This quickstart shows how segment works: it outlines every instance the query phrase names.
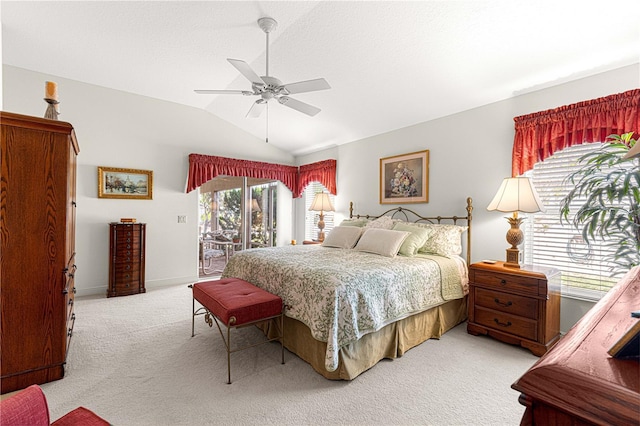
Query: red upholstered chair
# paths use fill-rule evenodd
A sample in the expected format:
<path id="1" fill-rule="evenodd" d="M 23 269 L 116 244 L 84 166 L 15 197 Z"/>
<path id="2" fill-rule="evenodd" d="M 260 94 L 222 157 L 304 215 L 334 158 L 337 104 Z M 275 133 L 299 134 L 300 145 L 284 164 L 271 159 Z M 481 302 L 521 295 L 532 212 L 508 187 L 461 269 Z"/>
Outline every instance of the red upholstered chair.
<path id="1" fill-rule="evenodd" d="M 103 426 L 110 424 L 91 411 L 83 407 L 80 407 L 68 413 L 51 424 L 50 421 L 48 405 L 44 394 L 38 385 L 33 385 L 4 400 L 0 401 L 0 423 L 4 426 L 50 426 L 48 425 L 61 426 L 79 425 L 86 426 Z"/>

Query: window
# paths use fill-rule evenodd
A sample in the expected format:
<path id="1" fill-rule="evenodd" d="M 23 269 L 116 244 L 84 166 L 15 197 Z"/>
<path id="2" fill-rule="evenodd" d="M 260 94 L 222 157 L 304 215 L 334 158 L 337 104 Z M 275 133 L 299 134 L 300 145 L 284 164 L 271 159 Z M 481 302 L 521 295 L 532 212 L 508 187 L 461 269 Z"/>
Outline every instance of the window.
<path id="1" fill-rule="evenodd" d="M 562 295 L 592 300 L 601 298 L 618 280 L 611 277 L 609 258 L 612 259 L 615 249 L 596 242 L 587 245 L 582 237 L 581 232 L 565 221 L 561 222 L 560 203 L 571 189 L 564 181 L 567 175 L 578 168 L 577 161 L 580 157 L 590 151 L 601 147 L 602 143 L 590 143 L 567 148 L 536 164 L 533 170 L 529 171 L 524 175 L 531 177 L 535 187 L 545 208 L 545 212 L 529 215 L 523 226 L 525 237 L 524 245 L 525 263 L 542 265 L 556 268 L 562 271 Z"/>
<path id="2" fill-rule="evenodd" d="M 304 192 L 305 208 L 305 240 L 316 240 L 318 235 L 318 230 L 319 212 L 309 210 L 316 193 L 329 191 L 319 182 L 311 182 L 306 188 Z M 324 231 L 326 233 L 330 231 L 334 226 L 334 212 L 324 212 L 324 220 L 325 224 Z M 333 205 L 335 206 L 335 196 L 329 193 L 329 197 Z"/>

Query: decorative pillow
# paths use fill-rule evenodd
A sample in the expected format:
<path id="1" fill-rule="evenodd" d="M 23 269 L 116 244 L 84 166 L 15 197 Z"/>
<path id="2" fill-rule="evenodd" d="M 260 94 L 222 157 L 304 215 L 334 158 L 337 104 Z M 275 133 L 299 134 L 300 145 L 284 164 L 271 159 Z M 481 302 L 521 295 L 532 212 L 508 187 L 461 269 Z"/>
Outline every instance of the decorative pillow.
<path id="1" fill-rule="evenodd" d="M 368 219 L 362 218 L 356 218 L 352 219 L 347 219 L 343 220 L 340 224 L 340 226 L 365 227 L 364 226 L 369 222 Z"/>
<path id="2" fill-rule="evenodd" d="M 333 247 L 350 249 L 354 247 L 360 238 L 362 232 L 362 228 L 354 226 L 339 226 L 333 228 L 327 235 L 322 245 L 326 247 Z"/>
<path id="3" fill-rule="evenodd" d="M 365 228 L 369 229 L 370 228 L 377 228 L 391 230 L 396 222 L 390 217 L 388 216 L 382 216 L 374 220 L 368 222 L 365 226 Z"/>
<path id="4" fill-rule="evenodd" d="M 355 250 L 367 252 L 389 257 L 395 257 L 397 254 L 403 242 L 408 236 L 409 232 L 398 231 L 378 228 L 367 228 L 355 247 Z"/>
<path id="5" fill-rule="evenodd" d="M 419 226 L 432 230 L 433 234 L 428 238 L 426 242 L 418 251 L 421 252 L 448 257 L 454 255 L 460 255 L 462 252 L 462 240 L 461 236 L 467 229 L 467 227 L 463 226 L 447 224 L 428 224 L 418 223 Z"/>
<path id="6" fill-rule="evenodd" d="M 419 249 L 426 243 L 428 238 L 435 232 L 431 229 L 418 226 L 409 223 L 401 222 L 395 224 L 393 230 L 410 232 L 410 235 L 405 239 L 400 248 L 399 254 L 410 257 L 415 256 Z"/>

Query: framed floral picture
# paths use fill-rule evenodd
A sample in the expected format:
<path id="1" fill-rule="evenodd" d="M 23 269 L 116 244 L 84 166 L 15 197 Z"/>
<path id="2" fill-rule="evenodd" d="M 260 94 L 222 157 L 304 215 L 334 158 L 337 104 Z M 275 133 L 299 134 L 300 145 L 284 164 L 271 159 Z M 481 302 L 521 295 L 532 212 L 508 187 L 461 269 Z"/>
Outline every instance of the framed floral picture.
<path id="1" fill-rule="evenodd" d="M 429 150 L 417 152 L 380 159 L 380 204 L 423 203 L 428 202 L 428 178 Z"/>
<path id="2" fill-rule="evenodd" d="M 153 171 L 146 170 L 103 167 L 98 167 L 98 198 L 135 199 L 152 200 L 153 176 Z"/>

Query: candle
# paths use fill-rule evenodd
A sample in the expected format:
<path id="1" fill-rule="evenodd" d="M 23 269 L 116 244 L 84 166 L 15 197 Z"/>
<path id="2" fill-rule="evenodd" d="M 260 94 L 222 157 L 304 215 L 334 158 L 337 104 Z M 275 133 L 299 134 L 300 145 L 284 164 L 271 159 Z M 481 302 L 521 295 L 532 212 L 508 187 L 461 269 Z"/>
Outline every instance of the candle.
<path id="1" fill-rule="evenodd" d="M 48 99 L 57 101 L 58 99 L 57 83 L 48 81 L 46 81 L 45 84 L 45 99 Z"/>

